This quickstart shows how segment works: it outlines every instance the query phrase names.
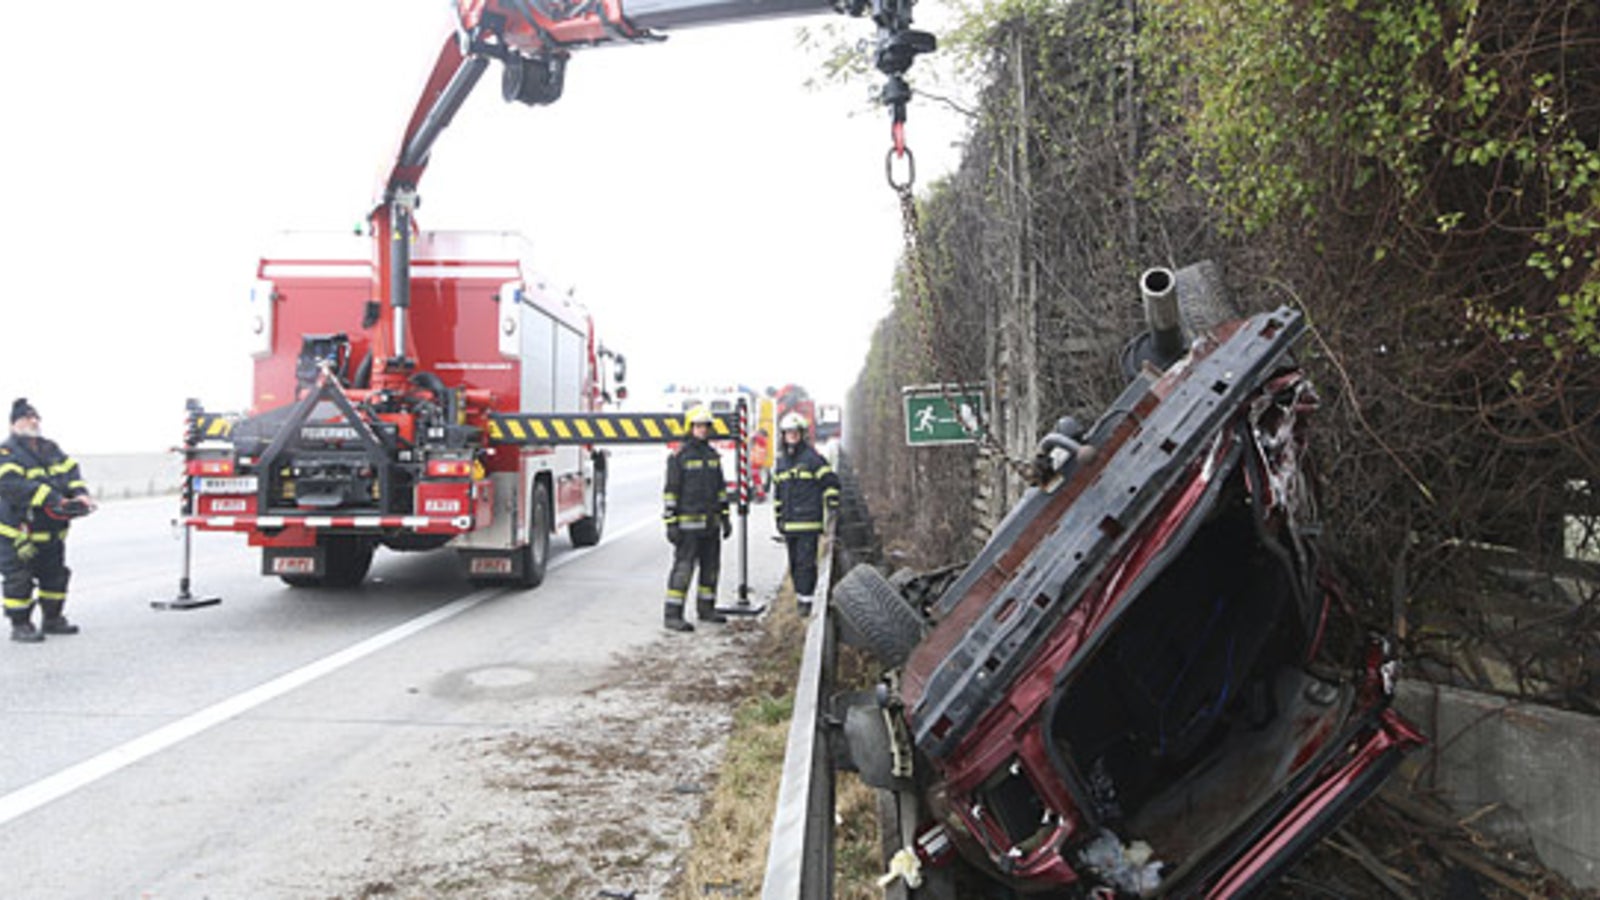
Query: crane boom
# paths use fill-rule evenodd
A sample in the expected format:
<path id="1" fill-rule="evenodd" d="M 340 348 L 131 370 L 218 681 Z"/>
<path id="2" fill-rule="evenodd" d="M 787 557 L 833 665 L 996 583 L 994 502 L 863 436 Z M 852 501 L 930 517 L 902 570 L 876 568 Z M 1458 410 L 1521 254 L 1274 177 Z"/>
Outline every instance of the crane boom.
<path id="1" fill-rule="evenodd" d="M 409 297 L 410 242 L 417 189 L 435 144 L 494 59 L 503 64 L 502 93 L 505 100 L 534 105 L 551 104 L 561 97 L 567 60 L 574 50 L 613 43 L 662 41 L 658 30 L 762 20 L 780 17 L 830 12 L 861 16 L 869 13 L 879 29 L 875 65 L 889 77 L 881 98 L 893 111 L 897 151 L 904 152 L 899 131 L 911 93 L 902 76 L 917 55 L 935 49 L 933 35 L 911 29 L 911 0 L 558 0 L 455 0 L 457 26 L 441 47 L 411 115 L 369 221 L 375 243 L 374 296 L 379 305 L 374 385 L 405 380 L 411 368 L 406 326 Z"/>

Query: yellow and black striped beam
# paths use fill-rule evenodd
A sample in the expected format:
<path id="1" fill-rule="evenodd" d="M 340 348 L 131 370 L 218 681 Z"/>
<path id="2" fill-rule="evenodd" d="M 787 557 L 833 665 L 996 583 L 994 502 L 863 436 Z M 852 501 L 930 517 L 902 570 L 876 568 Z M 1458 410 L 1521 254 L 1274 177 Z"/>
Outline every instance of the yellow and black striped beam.
<path id="1" fill-rule="evenodd" d="M 592 413 L 588 414 L 493 414 L 488 421 L 490 443 L 555 445 L 586 444 L 648 444 L 682 440 L 687 434 L 682 413 Z M 728 439 L 737 435 L 737 415 L 716 416 L 712 426 L 712 439 Z"/>
<path id="2" fill-rule="evenodd" d="M 202 412 L 193 415 L 192 420 L 195 435 L 201 440 L 210 439 L 221 439 L 229 437 L 236 417 L 229 415 L 206 413 Z"/>

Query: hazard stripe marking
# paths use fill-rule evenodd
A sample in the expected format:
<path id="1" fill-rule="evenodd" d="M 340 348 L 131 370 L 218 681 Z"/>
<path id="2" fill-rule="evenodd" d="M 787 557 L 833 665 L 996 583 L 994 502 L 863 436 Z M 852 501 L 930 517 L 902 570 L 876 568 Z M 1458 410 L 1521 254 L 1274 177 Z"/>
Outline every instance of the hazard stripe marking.
<path id="1" fill-rule="evenodd" d="M 629 415 L 609 413 L 581 415 L 537 414 L 509 414 L 490 416 L 488 431 L 491 441 L 498 443 L 544 444 L 561 445 L 596 443 L 656 443 L 683 439 L 688 433 L 680 414 L 672 413 Z M 713 421 L 713 436 L 719 439 L 733 438 L 739 433 L 735 415 L 716 416 Z"/>

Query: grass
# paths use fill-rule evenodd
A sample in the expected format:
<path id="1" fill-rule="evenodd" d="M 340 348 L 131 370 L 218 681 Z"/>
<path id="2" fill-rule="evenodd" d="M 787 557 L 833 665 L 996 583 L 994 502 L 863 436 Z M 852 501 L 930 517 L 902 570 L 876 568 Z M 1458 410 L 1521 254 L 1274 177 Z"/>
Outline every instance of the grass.
<path id="1" fill-rule="evenodd" d="M 804 647 L 806 623 L 796 616 L 793 591 L 785 584 L 765 622 L 766 631 L 756 650 L 757 663 L 746 695 L 739 702 L 722 767 L 692 832 L 692 845 L 686 857 L 682 875 L 669 890 L 672 900 L 755 897 L 761 894 L 770 834 L 794 704 L 793 692 Z M 878 900 L 883 896 L 875 881 L 881 869 L 875 792 L 847 773 L 841 773 L 836 790 L 836 897 L 842 900 Z M 841 647 L 841 675 L 854 669 Z"/>

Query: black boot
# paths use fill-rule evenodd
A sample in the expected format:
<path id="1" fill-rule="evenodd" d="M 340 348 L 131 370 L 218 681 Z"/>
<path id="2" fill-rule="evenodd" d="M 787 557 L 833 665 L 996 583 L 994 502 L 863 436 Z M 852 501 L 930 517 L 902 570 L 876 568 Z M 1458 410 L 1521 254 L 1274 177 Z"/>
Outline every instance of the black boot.
<path id="1" fill-rule="evenodd" d="M 66 619 L 62 613 L 64 601 L 58 600 L 46 600 L 40 602 L 43 612 L 42 633 L 50 635 L 70 635 L 79 633 L 79 627 Z"/>
<path id="2" fill-rule="evenodd" d="M 727 622 L 727 617 L 716 610 L 714 599 L 710 601 L 697 601 L 696 613 L 698 621 L 702 623 L 723 624 Z"/>
<path id="3" fill-rule="evenodd" d="M 691 632 L 695 627 L 684 619 L 684 606 L 680 603 L 667 603 L 665 607 L 664 626 L 667 630 L 678 632 Z"/>
<path id="4" fill-rule="evenodd" d="M 45 640 L 44 634 L 37 630 L 31 622 L 31 615 L 27 617 L 12 615 L 11 619 L 12 623 L 11 640 L 26 643 L 38 643 Z"/>

